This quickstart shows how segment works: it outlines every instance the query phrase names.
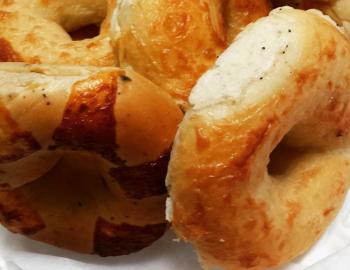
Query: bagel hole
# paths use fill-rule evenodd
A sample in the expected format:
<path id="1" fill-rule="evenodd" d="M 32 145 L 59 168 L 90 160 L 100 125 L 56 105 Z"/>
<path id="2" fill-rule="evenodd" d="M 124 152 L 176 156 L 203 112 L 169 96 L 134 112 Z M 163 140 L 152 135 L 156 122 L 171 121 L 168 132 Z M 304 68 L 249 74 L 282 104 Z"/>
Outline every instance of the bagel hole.
<path id="1" fill-rule="evenodd" d="M 288 145 L 282 140 L 275 148 L 270 155 L 268 164 L 267 168 L 269 176 L 278 177 L 285 175 L 295 166 L 305 153 L 302 149 L 294 147 Z"/>
<path id="2" fill-rule="evenodd" d="M 80 40 L 89 39 L 93 38 L 99 35 L 100 30 L 100 26 L 95 24 L 89 24 L 91 25 L 87 25 L 73 31 L 69 32 L 68 33 L 72 39 L 72 40 L 76 41 Z"/>

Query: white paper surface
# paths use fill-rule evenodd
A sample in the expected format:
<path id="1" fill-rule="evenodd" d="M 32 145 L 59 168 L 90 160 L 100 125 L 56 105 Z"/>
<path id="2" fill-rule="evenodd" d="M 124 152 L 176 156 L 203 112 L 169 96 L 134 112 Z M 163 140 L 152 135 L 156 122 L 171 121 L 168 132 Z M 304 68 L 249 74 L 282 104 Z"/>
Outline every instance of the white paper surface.
<path id="1" fill-rule="evenodd" d="M 150 247 L 138 253 L 126 256 L 110 258 L 100 258 L 96 256 L 76 254 L 27 239 L 23 236 L 10 234 L 5 229 L 0 229 L 0 270 L 113 270 L 201 270 L 191 246 L 174 241 L 175 235 L 170 231 L 165 236 Z M 332 225 L 323 236 L 319 242 L 306 254 L 289 265 L 277 270 L 303 270 L 307 269 L 314 270 L 350 270 L 350 196 L 349 193 L 343 208 Z"/>

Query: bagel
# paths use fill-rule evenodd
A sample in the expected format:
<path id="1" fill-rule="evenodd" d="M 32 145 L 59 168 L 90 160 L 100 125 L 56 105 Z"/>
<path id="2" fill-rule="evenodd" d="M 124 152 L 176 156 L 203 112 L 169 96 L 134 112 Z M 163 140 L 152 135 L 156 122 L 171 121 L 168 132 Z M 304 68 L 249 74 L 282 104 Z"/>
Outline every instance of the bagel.
<path id="1" fill-rule="evenodd" d="M 108 0 L 79 0 L 73 2 L 69 0 L 51 0 L 47 1 L 39 0 L 0 0 L 0 9 L 14 12 L 19 11 L 32 15 L 36 17 L 41 17 L 57 23 L 68 32 L 73 31 L 85 26 L 93 24 L 100 24 L 104 19 L 108 10 Z"/>
<path id="2" fill-rule="evenodd" d="M 118 63 L 122 67 L 132 66 L 136 71 L 169 92 L 178 103 L 186 105 L 189 93 L 199 77 L 211 66 L 236 35 L 243 27 L 261 17 L 267 15 L 270 7 L 268 1 L 242 0 L 218 1 L 220 0 L 206 1 L 197 0 L 193 1 L 177 1 L 155 0 L 151 1 L 141 0 L 120 0 L 112 17 L 111 34 Z"/>
<path id="3" fill-rule="evenodd" d="M 82 40 L 74 41 L 68 32 L 73 31 L 85 26 L 93 24 L 100 24 L 107 13 L 107 1 L 89 1 L 85 0 L 77 1 L 72 5 L 71 1 L 44 1 L 38 0 L 32 1 L 28 0 L 26 1 L 17 0 L 13 1 L 0 1 L 0 29 L 1 33 L 0 42 L 0 62 L 24 62 L 34 64 L 54 64 L 77 65 L 108 66 L 115 66 L 115 60 L 108 33 L 108 22 L 102 25 L 101 32 L 98 36 Z M 114 9 L 111 3 L 109 8 Z"/>
<path id="4" fill-rule="evenodd" d="M 96 253 L 103 256 L 122 255 L 137 251 L 149 245 L 163 234 L 167 226 L 164 215 L 166 189 L 164 183 L 169 152 L 177 127 L 182 117 L 182 112 L 169 96 L 152 83 L 130 70 L 121 70 L 117 68 L 105 68 L 33 65 L 14 63 L 0 63 L 0 99 L 1 103 L 0 166 L 0 222 L 12 232 L 24 234 L 34 239 L 79 252 Z M 37 172 L 32 166 L 38 152 L 52 156 L 52 160 L 42 159 Z M 26 171 L 34 171 L 35 179 L 25 174 Z M 13 170 L 21 170 L 24 174 L 20 174 Z"/>
<path id="5" fill-rule="evenodd" d="M 350 35 L 350 2 L 347 0 L 298 0 L 300 1 L 294 0 L 273 0 L 275 6 L 288 5 L 299 8 L 304 9 L 309 9 L 314 8 L 318 9 L 322 11 L 328 15 L 340 25 L 344 27 L 348 35 Z"/>
<path id="6" fill-rule="evenodd" d="M 349 150 L 350 98 L 350 45 L 348 39 L 338 30 L 333 22 L 317 11 L 305 11 L 279 7 L 266 17 L 247 27 L 228 50 L 221 55 L 214 68 L 199 79 L 190 97 L 191 109 L 187 111 L 177 133 L 170 160 L 167 179 L 170 195 L 168 215 L 178 236 L 194 245 L 204 265 L 210 267 L 217 266 L 223 269 L 262 269 L 283 265 L 309 249 L 321 235 L 333 219 L 341 206 L 350 182 L 350 154 Z"/>

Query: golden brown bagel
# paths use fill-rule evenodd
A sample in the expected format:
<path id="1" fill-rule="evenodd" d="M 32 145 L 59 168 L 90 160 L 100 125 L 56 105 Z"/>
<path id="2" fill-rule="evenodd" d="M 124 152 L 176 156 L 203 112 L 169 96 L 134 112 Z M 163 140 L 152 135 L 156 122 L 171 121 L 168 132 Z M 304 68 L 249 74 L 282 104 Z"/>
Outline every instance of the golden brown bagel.
<path id="1" fill-rule="evenodd" d="M 133 252 L 147 246 L 161 236 L 166 228 L 164 213 L 165 178 L 168 152 L 182 114 L 178 107 L 169 96 L 152 83 L 130 70 L 125 71 L 115 68 L 99 68 L 33 65 L 2 63 L 0 67 L 0 117 L 5 120 L 1 121 L 0 182 L 0 222 L 11 231 L 28 235 L 35 239 L 80 252 L 97 253 L 104 256 L 111 255 L 121 255 Z M 37 161 L 36 153 L 49 154 L 53 160 L 44 159 L 33 174 L 36 177 L 27 177 L 26 170 L 35 170 L 30 166 Z"/>
<path id="2" fill-rule="evenodd" d="M 98 36 L 74 42 L 68 32 L 73 31 L 87 25 L 96 24 L 100 24 L 107 13 L 107 1 L 86 1 L 88 0 L 74 1 L 73 5 L 70 1 L 43 1 L 39 0 L 31 1 L 14 0 L 16 1 L 0 1 L 0 61 L 5 62 L 21 62 L 32 63 L 86 65 L 101 66 L 113 66 L 115 61 L 108 33 L 108 23 L 106 22 L 102 28 L 101 32 Z M 109 8 L 114 9 L 111 3 Z"/>
<path id="3" fill-rule="evenodd" d="M 200 78 L 190 97 L 192 107 L 187 113 L 178 131 L 172 152 L 167 178 L 171 199 L 168 215 L 176 231 L 181 238 L 192 243 L 206 266 L 218 266 L 224 269 L 262 269 L 282 265 L 309 249 L 331 222 L 341 206 L 350 182 L 350 107 L 350 43 L 330 20 L 315 11 L 302 11 L 289 8 L 281 8 L 275 10 L 267 17 L 256 22 L 240 34 L 233 45 L 219 58 L 214 68 Z"/>
<path id="4" fill-rule="evenodd" d="M 96 24 L 98 25 L 102 22 L 106 15 L 108 10 L 108 0 L 76 0 L 74 1 L 68 0 L 0 0 L 0 9 L 10 11 L 20 11 L 37 17 L 41 17 L 55 22 L 67 31 L 73 31 L 87 25 Z"/>
<path id="5" fill-rule="evenodd" d="M 112 18 L 112 32 L 118 60 L 121 67 L 131 66 L 138 72 L 166 90 L 180 103 L 186 103 L 190 91 L 198 79 L 215 61 L 236 35 L 247 24 L 267 14 L 269 10 L 268 1 L 243 0 L 233 0 L 223 1 L 219 0 L 205 1 L 197 0 L 193 1 L 139 0 L 119 0 L 117 4 L 116 12 Z"/>

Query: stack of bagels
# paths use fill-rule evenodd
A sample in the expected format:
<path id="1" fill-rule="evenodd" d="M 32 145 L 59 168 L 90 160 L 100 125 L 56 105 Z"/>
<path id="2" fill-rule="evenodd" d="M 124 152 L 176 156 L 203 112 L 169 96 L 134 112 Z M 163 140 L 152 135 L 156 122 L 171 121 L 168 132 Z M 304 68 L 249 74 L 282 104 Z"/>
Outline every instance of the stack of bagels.
<path id="1" fill-rule="evenodd" d="M 125 255 L 141 250 L 160 238 L 171 225 L 180 238 L 194 245 L 204 268 L 218 267 L 229 270 L 261 270 L 283 265 L 307 251 L 323 233 L 340 208 L 350 183 L 350 44 L 346 34 L 350 20 L 350 1 L 190 0 L 94 0 L 0 0 L 0 223 L 10 231 L 59 247 L 79 252 L 109 256 Z M 316 7 L 330 16 L 318 10 L 300 10 Z"/>

